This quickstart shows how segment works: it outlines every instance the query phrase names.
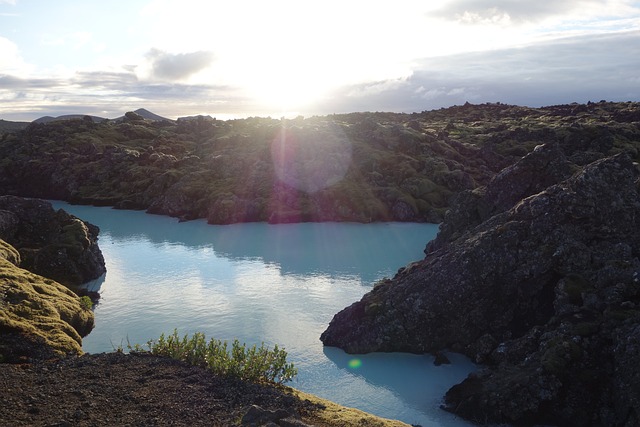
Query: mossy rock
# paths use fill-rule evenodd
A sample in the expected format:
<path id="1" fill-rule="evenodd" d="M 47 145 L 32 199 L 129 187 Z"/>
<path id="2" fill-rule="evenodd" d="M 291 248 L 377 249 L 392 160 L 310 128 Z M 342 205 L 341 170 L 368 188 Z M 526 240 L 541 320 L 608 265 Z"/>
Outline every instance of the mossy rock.
<path id="1" fill-rule="evenodd" d="M 5 259 L 0 258 L 0 354 L 5 361 L 17 361 L 25 357 L 29 359 L 41 354 L 55 354 L 60 355 L 81 354 L 82 337 L 90 332 L 94 324 L 94 313 L 84 305 L 79 297 L 65 286 L 22 269 Z"/>
<path id="2" fill-rule="evenodd" d="M 77 218 L 73 218 L 68 225 L 62 226 L 62 234 L 59 243 L 59 245 L 63 246 L 69 249 L 74 255 L 79 256 L 82 252 L 88 248 L 90 244 L 88 227 L 86 225 L 83 221 Z"/>
<path id="3" fill-rule="evenodd" d="M 20 264 L 21 260 L 20 256 L 19 251 L 15 249 L 15 248 L 4 241 L 0 239 L 0 259 L 4 259 L 17 266 Z"/>
<path id="4" fill-rule="evenodd" d="M 313 420 L 315 425 L 320 425 L 350 427 L 410 427 L 409 425 L 400 421 L 387 419 L 366 413 L 357 409 L 346 407 L 304 392 L 285 386 L 284 390 L 301 400 L 309 402 L 315 405 L 317 409 L 308 414 L 308 417 Z"/>

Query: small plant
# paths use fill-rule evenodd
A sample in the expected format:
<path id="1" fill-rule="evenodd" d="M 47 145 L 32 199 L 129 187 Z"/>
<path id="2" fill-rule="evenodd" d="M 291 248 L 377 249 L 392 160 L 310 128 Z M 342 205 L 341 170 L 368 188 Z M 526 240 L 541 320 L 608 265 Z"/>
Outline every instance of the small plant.
<path id="1" fill-rule="evenodd" d="M 80 297 L 80 304 L 83 309 L 87 310 L 91 310 L 93 307 L 93 302 L 90 297 L 89 297 L 85 295 L 85 296 Z"/>
<path id="2" fill-rule="evenodd" d="M 287 352 L 276 345 L 271 350 L 263 343 L 258 347 L 254 345 L 248 348 L 246 344 L 241 344 L 236 338 L 233 342 L 229 350 L 227 342 L 213 339 L 207 340 L 203 333 L 196 332 L 190 337 L 186 333 L 183 338 L 178 337 L 177 329 L 172 334 L 166 337 L 163 333 L 157 341 L 151 341 L 147 343 L 151 354 L 168 357 L 186 362 L 192 365 L 203 367 L 218 375 L 230 375 L 247 381 L 260 382 L 267 382 L 281 384 L 292 380 L 298 373 L 293 363 L 286 363 Z M 143 351 L 140 345 L 128 346 L 133 351 Z"/>

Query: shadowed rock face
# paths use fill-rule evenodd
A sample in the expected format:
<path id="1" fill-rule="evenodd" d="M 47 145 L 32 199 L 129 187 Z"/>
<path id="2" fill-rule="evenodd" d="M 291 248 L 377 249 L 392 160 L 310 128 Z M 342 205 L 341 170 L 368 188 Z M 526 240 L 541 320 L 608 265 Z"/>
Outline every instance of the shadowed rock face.
<path id="1" fill-rule="evenodd" d="M 11 196 L 0 196 L 0 237 L 20 251 L 21 261 L 20 266 L 32 272 L 55 280 L 69 286 L 80 285 L 98 277 L 106 271 L 104 259 L 97 243 L 98 227 L 83 221 L 61 210 L 55 211 L 49 202 L 35 199 L 27 199 Z"/>
<path id="2" fill-rule="evenodd" d="M 640 408 L 638 332 L 640 325 L 640 203 L 637 166 L 625 155 L 612 156 L 578 168 L 552 146 L 538 148 L 520 161 L 495 177 L 484 191 L 463 193 L 444 221 L 442 234 L 428 247 L 426 259 L 401 270 L 392 280 L 382 282 L 359 301 L 336 315 L 321 338 L 325 345 L 337 346 L 354 353 L 380 351 L 436 352 L 445 349 L 461 352 L 489 368 L 450 390 L 446 397 L 446 408 L 470 419 L 517 423 L 556 423 L 564 425 L 636 425 Z"/>

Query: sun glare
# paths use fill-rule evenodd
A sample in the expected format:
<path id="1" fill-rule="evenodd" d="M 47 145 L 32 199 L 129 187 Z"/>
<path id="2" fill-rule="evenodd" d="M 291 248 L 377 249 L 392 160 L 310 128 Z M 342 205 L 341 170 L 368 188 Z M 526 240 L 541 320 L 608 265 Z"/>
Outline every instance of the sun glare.
<path id="1" fill-rule="evenodd" d="M 318 101 L 328 90 L 329 83 L 320 76 L 311 75 L 307 72 L 297 63 L 295 58 L 281 57 L 276 61 L 265 71 L 249 79 L 246 84 L 248 95 L 267 108 L 273 108 L 283 111 L 293 111 Z"/>

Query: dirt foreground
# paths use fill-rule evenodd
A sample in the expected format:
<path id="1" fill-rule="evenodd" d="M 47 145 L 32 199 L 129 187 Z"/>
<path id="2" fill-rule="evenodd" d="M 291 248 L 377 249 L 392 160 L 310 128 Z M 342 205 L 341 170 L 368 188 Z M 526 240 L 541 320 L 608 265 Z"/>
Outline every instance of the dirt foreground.
<path id="1" fill-rule="evenodd" d="M 249 383 L 230 378 L 216 376 L 207 371 L 174 360 L 141 354 L 125 354 L 115 352 L 24 364 L 0 364 L 0 425 L 8 426 L 219 426 L 253 425 L 286 426 L 311 426 L 408 427 L 405 423 L 379 418 L 354 409 L 348 408 L 287 387 L 276 387 Z"/>

